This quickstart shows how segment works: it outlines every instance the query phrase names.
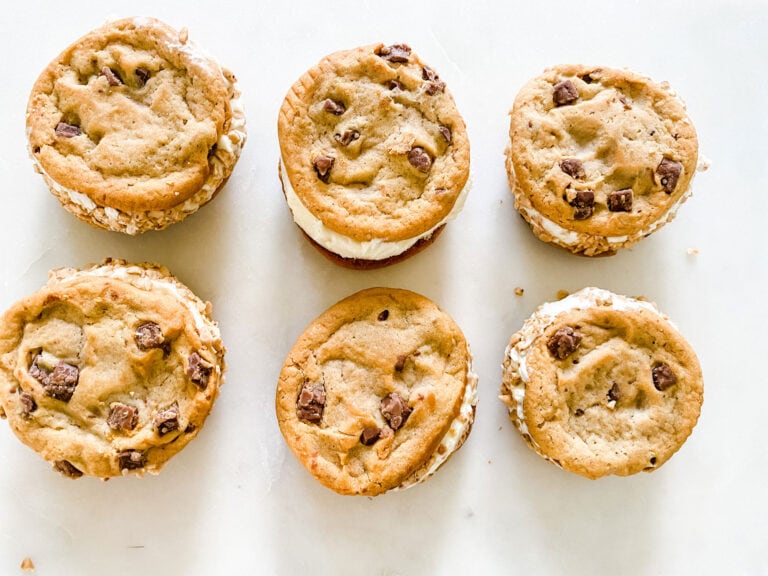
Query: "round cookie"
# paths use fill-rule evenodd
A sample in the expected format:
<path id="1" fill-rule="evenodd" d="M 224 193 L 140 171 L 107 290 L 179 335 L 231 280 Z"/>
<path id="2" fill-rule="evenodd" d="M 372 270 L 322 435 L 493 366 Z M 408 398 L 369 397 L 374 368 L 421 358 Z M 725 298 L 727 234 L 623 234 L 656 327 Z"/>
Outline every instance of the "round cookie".
<path id="1" fill-rule="evenodd" d="M 187 217 L 210 200 L 229 178 L 246 139 L 245 118 L 235 76 L 188 40 L 186 29 L 179 32 L 153 18 L 132 18 L 113 21 L 85 35 L 60 54 L 42 73 L 32 89 L 27 108 L 27 127 L 29 150 L 37 171 L 42 174 L 51 191 L 69 212 L 94 226 L 132 234 L 162 229 Z"/>
<path id="2" fill-rule="evenodd" d="M 592 479 L 611 474 L 623 476 L 659 468 L 682 446 L 697 422 L 703 398 L 702 373 L 695 353 L 669 320 L 652 303 L 614 294 L 597 288 L 586 288 L 559 301 L 542 305 L 511 339 L 505 355 L 500 399 L 508 406 L 511 419 L 531 448 L 546 459 L 567 470 Z"/>
<path id="3" fill-rule="evenodd" d="M 360 269 L 378 268 L 401 260 L 425 248 L 448 221 L 455 218 L 463 207 L 468 187 L 470 153 L 465 124 L 444 81 L 405 44 L 386 46 L 379 44 L 333 53 L 304 74 L 289 90 L 278 117 L 278 134 L 281 153 L 280 180 L 295 222 L 325 255 L 341 266 Z"/>
<path id="4" fill-rule="evenodd" d="M 631 71 L 579 65 L 561 65 L 549 69 L 525 85 L 517 96 L 511 111 L 510 143 L 506 151 L 506 166 L 517 209 L 540 239 L 586 256 L 609 255 L 640 240 L 673 219 L 679 207 L 691 195 L 690 184 L 697 167 L 698 147 L 696 131 L 686 113 L 684 104 L 665 82 L 660 84 Z"/>
<path id="5" fill-rule="evenodd" d="M 224 350 L 217 324 L 210 318 L 211 305 L 200 300 L 164 268 L 152 264 L 134 265 L 118 260 L 109 260 L 82 270 L 66 268 L 50 272 L 48 285 L 14 305 L 0 319 L 0 416 L 6 417 L 13 432 L 65 476 L 76 478 L 85 475 L 107 478 L 130 473 L 157 473 L 169 458 L 181 450 L 201 429 L 223 382 Z"/>
<path id="6" fill-rule="evenodd" d="M 461 331 L 450 317 L 427 298 L 405 290 L 374 288 L 357 293 L 334 305 L 309 325 L 288 354 L 279 377 L 276 396 L 277 419 L 285 440 L 299 461 L 325 486 L 344 495 L 377 495 L 388 491 L 407 488 L 428 478 L 462 445 L 471 430 L 477 398 L 477 377 L 472 370 L 472 355 Z"/>

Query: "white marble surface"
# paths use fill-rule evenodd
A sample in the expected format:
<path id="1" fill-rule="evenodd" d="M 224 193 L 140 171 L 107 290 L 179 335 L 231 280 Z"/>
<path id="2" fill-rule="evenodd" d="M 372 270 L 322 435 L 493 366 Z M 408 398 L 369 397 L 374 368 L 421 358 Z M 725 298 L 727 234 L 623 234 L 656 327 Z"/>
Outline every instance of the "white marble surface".
<path id="1" fill-rule="evenodd" d="M 203 432 L 155 478 L 68 481 L 15 439 L 4 421 L 0 428 L 0 574 L 17 574 L 23 557 L 32 557 L 39 575 L 377 574 L 767 574 L 768 517 L 765 359 L 768 342 L 768 246 L 764 225 L 768 210 L 768 116 L 765 111 L 768 7 L 765 2 L 524 2 L 408 3 L 358 1 L 245 2 L 84 2 L 57 3 L 28 0 L 5 10 L 0 46 L 3 59 L 0 99 L 0 246 L 0 309 L 42 286 L 51 267 L 82 265 L 108 256 L 162 262 L 213 306 L 229 350 L 227 383 Z M 24 112 L 29 90 L 39 72 L 61 49 L 111 15 L 149 14 L 190 30 L 190 36 L 236 72 L 242 84 L 250 138 L 228 187 L 197 215 L 165 231 L 134 238 L 89 228 L 64 211 L 34 173 L 25 151 Z M 377 41 L 409 43 L 448 83 L 467 122 L 471 140 L 474 186 L 461 217 L 423 254 L 389 269 L 363 273 L 336 268 L 317 254 L 293 227 L 277 181 L 276 114 L 287 88 L 303 71 L 330 51 Z M 286 449 L 272 411 L 275 384 L 285 354 L 305 325 L 328 306 L 352 292 L 375 285 L 409 288 L 433 298 L 461 324 L 475 354 L 480 396 L 475 429 L 464 448 L 428 484 L 375 499 L 340 497 L 316 483 Z M 503 166 L 508 110 L 520 85 L 548 65 L 568 61 L 630 67 L 670 83 L 685 99 L 712 169 L 696 178 L 694 195 L 673 224 L 616 257 L 591 260 L 573 256 L 538 242 L 513 210 Z M 672 318 L 699 353 L 705 376 L 705 402 L 699 425 L 683 449 L 655 474 L 590 481 L 559 470 L 531 452 L 513 429 L 497 396 L 503 352 L 508 339 L 539 303 L 588 284 L 651 298 Z"/>

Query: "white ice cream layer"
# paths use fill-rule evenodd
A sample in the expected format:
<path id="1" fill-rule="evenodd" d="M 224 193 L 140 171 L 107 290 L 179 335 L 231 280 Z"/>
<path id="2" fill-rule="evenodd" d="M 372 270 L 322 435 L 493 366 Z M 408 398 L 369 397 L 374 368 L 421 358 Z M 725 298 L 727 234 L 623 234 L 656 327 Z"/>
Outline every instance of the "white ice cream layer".
<path id="1" fill-rule="evenodd" d="M 281 160 L 280 165 L 283 186 L 287 202 L 291 210 L 295 223 L 315 242 L 329 251 L 345 258 L 369 260 L 383 260 L 403 253 L 416 244 L 419 240 L 429 238 L 436 229 L 457 217 L 463 208 L 470 186 L 468 182 L 459 195 L 450 213 L 440 222 L 424 233 L 416 237 L 400 241 L 387 241 L 376 238 L 369 241 L 358 241 L 329 229 L 305 207 L 294 191 L 285 168 L 285 163 Z"/>

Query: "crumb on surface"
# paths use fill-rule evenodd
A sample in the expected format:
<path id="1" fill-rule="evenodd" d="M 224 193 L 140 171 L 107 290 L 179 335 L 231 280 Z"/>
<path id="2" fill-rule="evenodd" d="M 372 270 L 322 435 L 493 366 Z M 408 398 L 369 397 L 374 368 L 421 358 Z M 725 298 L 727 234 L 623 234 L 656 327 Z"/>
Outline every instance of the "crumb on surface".
<path id="1" fill-rule="evenodd" d="M 699 250 L 696 248 L 688 248 L 687 250 L 687 254 L 690 256 L 697 255 L 699 254 Z"/>
<path id="2" fill-rule="evenodd" d="M 521 287 L 516 287 L 514 290 L 515 295 L 520 296 L 522 296 L 524 293 L 524 289 Z"/>
<path id="3" fill-rule="evenodd" d="M 569 296 L 569 292 L 561 289 L 562 290 L 558 290 L 557 295 L 557 299 L 560 300 L 561 300 Z"/>
<path id="4" fill-rule="evenodd" d="M 33 572 L 35 571 L 35 567 L 33 562 L 30 557 L 25 557 L 22 561 L 20 565 L 21 570 L 25 571 L 26 572 Z"/>

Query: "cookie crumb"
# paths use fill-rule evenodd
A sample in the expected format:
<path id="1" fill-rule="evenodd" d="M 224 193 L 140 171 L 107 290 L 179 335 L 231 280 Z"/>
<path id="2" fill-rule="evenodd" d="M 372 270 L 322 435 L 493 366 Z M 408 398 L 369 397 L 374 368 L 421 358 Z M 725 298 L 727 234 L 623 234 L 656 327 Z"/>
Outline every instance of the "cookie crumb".
<path id="1" fill-rule="evenodd" d="M 565 290 L 558 290 L 557 295 L 557 299 L 560 300 L 561 300 L 569 296 L 569 292 Z"/>
<path id="2" fill-rule="evenodd" d="M 20 565 L 21 570 L 27 572 L 33 572 L 35 571 L 35 567 L 33 562 L 30 557 L 25 557 L 22 561 Z"/>
<path id="3" fill-rule="evenodd" d="M 699 250 L 696 248 L 688 248 L 687 250 L 687 254 L 690 256 L 694 256 L 699 254 Z"/>
<path id="4" fill-rule="evenodd" d="M 520 296 L 522 296 L 524 293 L 524 289 L 521 287 L 516 287 L 514 290 L 515 295 Z"/>
<path id="5" fill-rule="evenodd" d="M 184 45 L 188 42 L 189 36 L 188 28 L 184 27 L 179 31 L 179 42 L 183 45 Z"/>

